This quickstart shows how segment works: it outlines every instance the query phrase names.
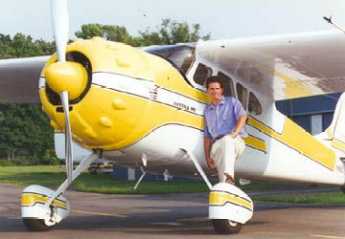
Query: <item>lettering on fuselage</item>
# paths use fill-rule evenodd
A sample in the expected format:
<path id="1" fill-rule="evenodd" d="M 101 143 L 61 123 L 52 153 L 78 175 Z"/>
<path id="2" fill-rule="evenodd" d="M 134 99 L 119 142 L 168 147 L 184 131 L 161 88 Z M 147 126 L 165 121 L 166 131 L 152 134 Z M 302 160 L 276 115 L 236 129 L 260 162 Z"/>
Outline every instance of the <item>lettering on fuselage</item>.
<path id="1" fill-rule="evenodd" d="M 174 102 L 173 105 L 178 108 L 183 110 L 195 113 L 196 111 L 195 107 L 190 106 L 183 103 L 178 102 Z"/>
<path id="2" fill-rule="evenodd" d="M 157 85 L 155 85 L 154 88 L 151 89 L 149 93 L 150 95 L 151 100 L 156 101 L 158 96 L 158 89 L 161 88 Z"/>

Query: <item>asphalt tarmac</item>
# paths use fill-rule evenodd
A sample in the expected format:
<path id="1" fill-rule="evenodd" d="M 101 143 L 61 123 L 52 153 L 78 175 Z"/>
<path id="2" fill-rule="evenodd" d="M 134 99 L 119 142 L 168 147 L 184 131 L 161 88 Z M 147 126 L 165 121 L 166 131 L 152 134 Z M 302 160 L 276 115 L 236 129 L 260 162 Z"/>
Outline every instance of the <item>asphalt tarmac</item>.
<path id="1" fill-rule="evenodd" d="M 345 238 L 345 206 L 335 207 L 320 207 L 281 205 L 256 204 L 254 217 L 242 229 L 239 235 L 218 235 L 213 232 L 212 226 L 207 218 L 208 210 L 207 205 L 208 195 L 204 193 L 178 194 L 150 195 L 111 195 L 88 193 L 84 193 L 69 191 L 66 195 L 71 202 L 72 214 L 54 229 L 47 232 L 30 232 L 25 229 L 20 217 L 20 201 L 21 188 L 0 184 L 0 238 L 32 239 L 79 238 L 87 239 L 120 238 L 183 238 L 244 238 L 266 239 L 275 238 L 311 238 L 336 239 Z"/>

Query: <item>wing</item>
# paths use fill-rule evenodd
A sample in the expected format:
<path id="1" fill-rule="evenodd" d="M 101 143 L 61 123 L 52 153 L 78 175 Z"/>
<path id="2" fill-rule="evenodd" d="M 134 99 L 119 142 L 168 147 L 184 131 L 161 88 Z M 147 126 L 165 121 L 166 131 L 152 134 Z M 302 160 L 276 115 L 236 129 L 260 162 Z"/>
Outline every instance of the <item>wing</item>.
<path id="1" fill-rule="evenodd" d="M 48 60 L 49 56 L 44 56 L 42 57 L 22 58 L 18 59 L 0 60 L 0 103 L 39 103 L 38 88 L 40 73 L 44 65 Z"/>
<path id="2" fill-rule="evenodd" d="M 219 41 L 202 42 L 198 44 L 198 55 L 203 59 L 216 65 L 220 68 L 236 78 L 254 91 L 259 92 L 263 95 L 269 96 L 275 100 L 289 99 L 322 94 L 345 91 L 345 34 L 338 32 L 325 32 L 307 33 L 265 37 L 260 37 Z"/>

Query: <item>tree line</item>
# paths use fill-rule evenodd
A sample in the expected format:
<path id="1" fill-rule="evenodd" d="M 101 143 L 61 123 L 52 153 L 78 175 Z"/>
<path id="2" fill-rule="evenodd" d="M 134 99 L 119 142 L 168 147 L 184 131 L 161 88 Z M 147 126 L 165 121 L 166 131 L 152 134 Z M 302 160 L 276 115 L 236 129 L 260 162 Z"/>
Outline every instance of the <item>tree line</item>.
<path id="1" fill-rule="evenodd" d="M 41 110 L 41 106 L 33 104 L 0 104 L 0 165 L 17 164 L 55 164 L 59 162 L 55 155 L 53 137 L 53 129 L 50 127 L 48 117 Z M 190 25 L 185 22 L 178 22 L 167 19 L 163 19 L 160 25 L 153 29 L 148 28 L 143 31 L 139 31 L 137 35 L 131 35 L 124 26 L 95 24 L 88 24 L 82 25 L 80 30 L 75 33 L 75 37 L 83 39 L 89 39 L 93 37 L 101 37 L 111 41 L 122 42 L 131 45 L 135 47 L 153 45 L 164 45 L 188 42 L 195 42 L 201 39 L 206 40 L 210 39 L 210 34 L 201 35 L 199 24 Z M 0 59 L 38 56 L 54 54 L 55 50 L 55 46 L 54 42 L 41 40 L 35 40 L 29 35 L 18 33 L 13 36 L 2 34 L 0 32 Z"/>

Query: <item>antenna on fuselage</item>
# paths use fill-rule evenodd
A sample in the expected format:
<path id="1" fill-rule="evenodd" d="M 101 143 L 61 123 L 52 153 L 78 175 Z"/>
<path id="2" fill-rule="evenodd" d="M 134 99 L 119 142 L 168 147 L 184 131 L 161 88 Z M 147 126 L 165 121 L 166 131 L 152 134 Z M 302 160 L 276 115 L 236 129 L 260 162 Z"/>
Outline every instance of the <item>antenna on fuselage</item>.
<path id="1" fill-rule="evenodd" d="M 333 16 L 328 17 L 324 16 L 323 19 L 328 23 L 335 27 L 335 28 L 339 30 L 345 34 L 345 30 L 341 27 L 335 23 L 333 22 L 332 17 Z"/>

